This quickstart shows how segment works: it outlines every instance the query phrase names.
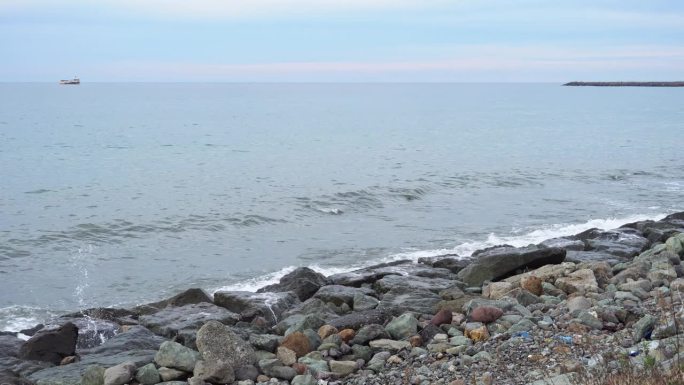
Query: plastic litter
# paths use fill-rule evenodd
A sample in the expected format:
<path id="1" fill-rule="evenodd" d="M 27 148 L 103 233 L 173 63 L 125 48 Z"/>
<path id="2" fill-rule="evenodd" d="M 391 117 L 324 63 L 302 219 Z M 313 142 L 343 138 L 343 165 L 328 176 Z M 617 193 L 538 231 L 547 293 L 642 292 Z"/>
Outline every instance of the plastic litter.
<path id="1" fill-rule="evenodd" d="M 512 335 L 512 337 L 516 337 L 521 338 L 525 340 L 532 340 L 532 338 L 529 332 L 525 331 L 520 331 L 522 332 L 517 332 Z"/>
<path id="2" fill-rule="evenodd" d="M 566 336 L 562 335 L 560 336 L 556 336 L 557 339 L 562 342 L 569 345 L 573 344 L 573 337 L 571 336 Z"/>

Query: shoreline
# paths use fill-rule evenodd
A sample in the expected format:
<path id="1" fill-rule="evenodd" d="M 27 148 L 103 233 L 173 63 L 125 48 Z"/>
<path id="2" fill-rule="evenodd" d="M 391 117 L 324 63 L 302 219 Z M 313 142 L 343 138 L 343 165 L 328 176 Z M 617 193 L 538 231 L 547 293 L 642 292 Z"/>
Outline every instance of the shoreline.
<path id="1" fill-rule="evenodd" d="M 638 82 L 634 81 L 620 82 L 592 82 L 574 81 L 563 84 L 563 86 L 583 86 L 606 87 L 684 87 L 684 81 L 660 82 Z"/>
<path id="2" fill-rule="evenodd" d="M 572 347 L 592 348 L 607 363 L 618 362 L 605 350 L 624 351 L 637 346 L 637 357 L 642 358 L 638 345 L 642 339 L 663 343 L 650 350 L 666 349 L 656 360 L 659 365 L 672 359 L 670 339 L 677 336 L 663 317 L 664 307 L 658 305 L 670 290 L 684 291 L 684 269 L 679 263 L 684 255 L 684 211 L 656 221 L 647 220 L 626 224 L 615 230 L 587 230 L 575 235 L 552 238 L 530 246 L 494 246 L 474 252 L 471 259 L 448 255 L 393 261 L 327 277 L 308 268 L 297 268 L 273 284 L 252 292 L 218 290 L 213 296 L 200 289 L 190 289 L 168 299 L 127 309 L 94 308 L 56 318 L 57 330 L 23 330 L 32 337 L 27 343 L 6 332 L 1 341 L 17 349 L 0 358 L 0 381 L 6 369 L 17 379 L 27 379 L 41 385 L 81 383 L 81 378 L 94 364 L 106 371 L 132 361 L 131 381 L 142 368 L 154 373 L 176 370 L 174 378 L 198 385 L 207 379 L 197 367 L 213 361 L 212 347 L 203 342 L 206 329 L 242 349 L 243 354 L 230 356 L 232 379 L 243 385 L 276 378 L 276 383 L 311 384 L 321 381 L 362 384 L 370 377 L 378 383 L 393 383 L 409 370 L 412 374 L 411 383 L 424 384 L 446 377 L 471 381 L 487 375 L 500 381 L 508 376 L 522 384 L 556 376 L 574 376 L 596 366 L 576 355 Z M 546 340 L 547 347 L 556 347 L 538 360 L 555 357 L 552 372 L 523 373 L 505 368 Z M 69 343 L 47 347 L 58 351 L 48 361 L 31 354 L 46 337 L 69 333 Z M 587 334 L 606 344 L 602 348 L 574 338 Z M 188 355 L 195 357 L 191 365 L 181 365 L 175 360 Z M 568 371 L 561 368 L 565 361 L 573 361 L 579 369 Z M 75 325 L 76 334 L 65 325 Z M 480 369 L 474 373 L 469 367 L 473 365 Z"/>

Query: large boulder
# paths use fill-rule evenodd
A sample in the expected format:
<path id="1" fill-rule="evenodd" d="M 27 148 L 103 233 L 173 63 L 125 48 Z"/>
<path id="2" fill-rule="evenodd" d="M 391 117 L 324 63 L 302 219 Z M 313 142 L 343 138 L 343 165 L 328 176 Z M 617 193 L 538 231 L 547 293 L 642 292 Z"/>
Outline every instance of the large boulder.
<path id="1" fill-rule="evenodd" d="M 435 314 L 437 305 L 441 300 L 440 296 L 432 291 L 424 289 L 414 289 L 406 287 L 396 287 L 383 295 L 376 309 L 391 313 L 397 315 L 407 312 L 414 312 L 424 314 Z"/>
<path id="2" fill-rule="evenodd" d="M 437 293 L 450 287 L 455 285 L 454 280 L 442 278 L 429 278 L 417 276 L 407 276 L 389 275 L 375 282 L 374 287 L 379 293 L 385 293 L 395 288 L 418 289 L 425 289 Z"/>
<path id="3" fill-rule="evenodd" d="M 195 336 L 197 331 L 202 325 L 211 320 L 215 320 L 225 324 L 232 325 L 239 321 L 240 316 L 222 307 L 214 305 L 210 303 L 203 302 L 198 304 L 190 304 L 178 307 L 173 306 L 165 308 L 155 313 L 139 317 L 140 324 L 148 328 L 155 333 L 170 339 L 174 339 L 179 342 L 188 347 L 195 348 Z"/>
<path id="4" fill-rule="evenodd" d="M 129 382 L 134 378 L 136 370 L 136 365 L 132 362 L 124 362 L 124 363 L 108 368 L 104 372 L 104 381 L 103 385 L 123 385 Z"/>
<path id="5" fill-rule="evenodd" d="M 178 343 L 171 341 L 166 341 L 161 345 L 159 350 L 155 356 L 154 360 L 160 367 L 164 367 L 176 369 L 187 372 L 192 372 L 196 363 L 200 358 L 199 353 Z"/>
<path id="6" fill-rule="evenodd" d="M 236 369 L 244 366 L 251 365 L 257 362 L 257 358 L 254 350 L 250 344 L 242 339 L 226 326 L 216 321 L 209 321 L 198 330 L 196 342 L 198 349 L 204 360 L 211 360 L 216 361 L 221 360 L 227 363 Z"/>
<path id="7" fill-rule="evenodd" d="M 307 267 L 300 267 L 282 277 L 278 284 L 269 285 L 258 290 L 257 293 L 270 292 L 286 292 L 290 291 L 295 293 L 298 297 L 300 301 L 305 301 L 311 297 L 323 286 L 327 285 L 329 282 L 325 276 Z"/>
<path id="8" fill-rule="evenodd" d="M 78 328 L 72 323 L 69 322 L 56 329 L 41 331 L 29 339 L 21 348 L 19 354 L 20 358 L 28 360 L 35 360 L 49 362 L 58 365 L 64 357 L 75 355 L 76 345 L 78 337 Z"/>
<path id="9" fill-rule="evenodd" d="M 641 232 L 637 230 L 629 228 L 622 228 L 614 230 L 602 230 L 594 228 L 575 235 L 569 238 L 582 241 L 585 245 L 585 251 L 597 251 L 602 252 L 623 258 L 631 258 L 637 255 L 647 248 L 651 243 L 647 238 L 643 237 Z"/>
<path id="10" fill-rule="evenodd" d="M 482 286 L 482 282 L 500 280 L 516 274 L 519 270 L 534 269 L 549 264 L 559 264 L 564 261 L 566 254 L 565 249 L 535 245 L 519 248 L 508 246 L 500 246 L 487 249 L 473 254 L 475 258 L 472 263 L 458 273 L 458 277 L 469 286 Z"/>
<path id="11" fill-rule="evenodd" d="M 216 305 L 226 308 L 232 312 L 240 314 L 242 320 L 249 321 L 258 316 L 263 317 L 273 325 L 279 322 L 282 318 L 282 314 L 290 308 L 300 303 L 299 299 L 296 294 L 292 292 L 266 293 L 256 293 L 244 291 L 219 291 L 214 294 L 214 301 Z"/>
<path id="12" fill-rule="evenodd" d="M 16 357 L 19 355 L 21 346 L 24 344 L 24 341 L 14 336 L 8 335 L 0 336 L 0 357 Z"/>
<path id="13" fill-rule="evenodd" d="M 383 310 L 373 309 L 373 310 L 354 312 L 344 316 L 332 320 L 329 324 L 335 327 L 339 330 L 350 329 L 356 330 L 365 325 L 372 324 L 384 324 L 391 316 L 389 312 Z"/>
<path id="14" fill-rule="evenodd" d="M 315 293 L 314 298 L 317 298 L 325 302 L 330 302 L 337 306 L 345 304 L 349 306 L 353 306 L 353 299 L 356 294 L 375 295 L 373 290 L 365 288 L 358 288 L 339 285 L 329 285 L 321 288 Z"/>
<path id="15" fill-rule="evenodd" d="M 187 290 L 167 299 L 160 301 L 138 306 L 132 310 L 137 314 L 150 314 L 169 306 L 179 307 L 191 304 L 208 303 L 212 303 L 212 297 L 202 289 L 198 288 L 191 288 Z"/>

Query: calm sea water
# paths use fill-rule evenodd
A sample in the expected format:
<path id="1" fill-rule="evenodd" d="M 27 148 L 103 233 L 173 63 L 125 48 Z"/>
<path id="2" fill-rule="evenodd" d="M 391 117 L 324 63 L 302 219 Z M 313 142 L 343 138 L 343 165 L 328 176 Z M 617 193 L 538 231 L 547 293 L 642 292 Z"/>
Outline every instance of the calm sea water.
<path id="1" fill-rule="evenodd" d="M 275 279 L 295 266 L 314 266 L 327 274 L 384 260 L 456 252 L 464 256 L 483 246 L 505 242 L 522 245 L 596 226 L 607 228 L 684 209 L 683 90 L 662 88 L 571 88 L 549 84 L 84 84 L 76 87 L 51 84 L 0 84 L 0 330 L 27 327 L 51 314 L 94 306 L 131 305 L 167 297 L 184 288 L 255 288 Z"/>

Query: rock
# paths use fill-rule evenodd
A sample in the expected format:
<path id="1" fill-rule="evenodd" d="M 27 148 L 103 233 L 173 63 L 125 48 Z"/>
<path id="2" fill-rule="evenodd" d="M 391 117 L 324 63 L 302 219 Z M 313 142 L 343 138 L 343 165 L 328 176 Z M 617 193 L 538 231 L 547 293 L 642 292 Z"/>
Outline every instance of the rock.
<path id="1" fill-rule="evenodd" d="M 579 310 L 584 310 L 588 309 L 592 307 L 592 302 L 585 297 L 581 296 L 577 296 L 567 299 L 567 305 L 568 309 L 571 314 Z"/>
<path id="2" fill-rule="evenodd" d="M 635 344 L 640 342 L 644 338 L 650 335 L 653 330 L 655 324 L 657 320 L 656 318 L 648 314 L 646 314 L 633 325 L 633 339 Z"/>
<path id="3" fill-rule="evenodd" d="M 160 367 L 158 370 L 160 377 L 163 382 L 176 380 L 181 379 L 181 378 L 186 376 L 186 373 L 184 371 L 171 368 L 164 367 Z"/>
<path id="4" fill-rule="evenodd" d="M 392 289 L 399 288 L 406 290 L 412 290 L 419 289 L 426 290 L 437 293 L 454 285 L 454 281 L 451 279 L 439 278 L 430 278 L 415 276 L 410 277 L 395 275 L 388 275 L 375 282 L 374 287 L 378 293 L 386 293 Z"/>
<path id="5" fill-rule="evenodd" d="M 233 325 L 240 320 L 240 316 L 222 307 L 217 306 L 210 303 L 203 302 L 198 304 L 190 304 L 179 307 L 169 307 L 152 314 L 139 317 L 139 323 L 157 334 L 171 339 L 176 338 L 176 341 L 194 349 L 195 345 L 195 336 L 197 331 L 202 325 L 211 320 L 217 321 L 223 324 Z"/>
<path id="6" fill-rule="evenodd" d="M 249 342 L 251 346 L 258 350 L 261 350 L 273 353 L 275 352 L 282 339 L 282 337 L 278 335 L 268 334 L 249 334 Z"/>
<path id="7" fill-rule="evenodd" d="M 234 368 L 238 368 L 256 363 L 256 356 L 252 347 L 233 332 L 226 326 L 216 321 L 209 321 L 198 330 L 197 335 L 197 347 L 204 360 L 221 360 L 226 362 Z"/>
<path id="8" fill-rule="evenodd" d="M 269 285 L 258 290 L 257 293 L 270 292 L 292 292 L 296 294 L 300 301 L 304 301 L 308 299 L 322 287 L 329 284 L 329 280 L 323 275 L 307 267 L 300 267 L 282 277 L 278 284 Z"/>
<path id="9" fill-rule="evenodd" d="M 288 348 L 282 346 L 278 347 L 276 355 L 277 359 L 283 364 L 287 366 L 290 366 L 297 362 L 297 357 L 296 353 L 292 350 Z"/>
<path id="10" fill-rule="evenodd" d="M 510 327 L 507 331 L 507 333 L 512 334 L 518 333 L 519 332 L 528 331 L 532 330 L 535 326 L 533 322 L 526 318 L 522 318 L 516 323 Z"/>
<path id="11" fill-rule="evenodd" d="M 592 270 L 588 269 L 581 269 L 569 274 L 567 277 L 558 278 L 555 283 L 555 286 L 569 294 L 576 293 L 581 293 L 598 292 L 598 284 Z"/>
<path id="12" fill-rule="evenodd" d="M 542 285 L 542 281 L 540 278 L 533 275 L 529 275 L 521 279 L 521 287 L 528 291 L 536 296 L 542 295 L 543 291 Z"/>
<path id="13" fill-rule="evenodd" d="M 291 380 L 290 384 L 293 385 L 317 385 L 318 381 L 311 375 L 297 375 Z"/>
<path id="14" fill-rule="evenodd" d="M 54 330 L 44 330 L 37 333 L 22 345 L 19 352 L 19 357 L 28 360 L 35 360 L 49 362 L 58 365 L 64 357 L 75 355 L 75 350 L 78 337 L 78 329 L 74 324 L 69 322 Z"/>
<path id="15" fill-rule="evenodd" d="M 488 330 L 486 326 L 483 325 L 478 327 L 470 329 L 466 326 L 465 336 L 475 342 L 484 341 L 488 340 L 490 336 Z"/>
<path id="16" fill-rule="evenodd" d="M 182 370 L 186 372 L 192 372 L 197 361 L 200 357 L 199 353 L 178 343 L 170 341 L 162 343 L 159 350 L 155 356 L 154 360 L 159 366 Z"/>
<path id="17" fill-rule="evenodd" d="M 329 336 L 338 333 L 338 329 L 333 326 L 329 325 L 322 325 L 318 330 L 318 334 L 321 339 L 324 339 Z"/>
<path id="18" fill-rule="evenodd" d="M 338 361 L 332 360 L 328 363 L 332 372 L 343 377 L 353 373 L 358 369 L 357 365 L 355 361 Z"/>
<path id="19" fill-rule="evenodd" d="M 496 307 L 488 306 L 481 306 L 474 309 L 470 314 L 470 319 L 474 322 L 490 323 L 495 321 L 500 318 L 503 314 L 503 310 Z"/>
<path id="20" fill-rule="evenodd" d="M 532 382 L 532 383 L 528 385 L 574 385 L 578 383 L 575 380 L 575 376 L 572 375 L 575 373 L 567 373 L 563 374 L 557 375 L 553 377 L 546 378 Z"/>
<path id="21" fill-rule="evenodd" d="M 379 352 L 374 355 L 369 362 L 367 366 L 368 369 L 373 371 L 377 373 L 383 371 L 386 362 L 392 354 L 388 352 Z"/>
<path id="22" fill-rule="evenodd" d="M 512 291 L 514 287 L 512 283 L 503 281 L 501 282 L 492 282 L 487 285 L 483 287 L 483 297 L 496 300 L 496 299 L 500 299 L 507 295 L 511 291 Z"/>
<path id="23" fill-rule="evenodd" d="M 339 335 L 343 343 L 348 343 L 354 338 L 356 333 L 353 329 L 344 329 L 340 331 L 338 335 Z"/>
<path id="24" fill-rule="evenodd" d="M 430 322 L 430 324 L 437 326 L 439 326 L 443 324 L 449 324 L 452 322 L 453 314 L 450 310 L 443 309 L 438 312 L 438 313 L 434 315 Z"/>
<path id="25" fill-rule="evenodd" d="M 585 244 L 585 251 L 601 251 L 623 258 L 631 258 L 637 255 L 650 245 L 650 241 L 640 235 L 639 231 L 632 229 L 624 228 L 613 230 L 601 230 L 593 228 L 583 232 L 572 237 L 571 238 L 583 241 Z"/>
<path id="26" fill-rule="evenodd" d="M 24 341 L 12 335 L 2 335 L 0 338 L 0 357 L 18 357 L 20 353 L 21 347 L 24 343 Z"/>
<path id="27" fill-rule="evenodd" d="M 66 365 L 72 364 L 73 363 L 78 362 L 79 358 L 78 356 L 70 356 L 63 358 L 59 365 L 61 366 Z"/>
<path id="28" fill-rule="evenodd" d="M 312 314 L 310 315 L 306 315 L 292 324 L 291 326 L 287 328 L 284 334 L 286 335 L 290 334 L 294 332 L 302 332 L 307 329 L 317 330 L 322 326 L 326 324 L 324 320 L 317 316 Z"/>
<path id="29" fill-rule="evenodd" d="M 395 318 L 386 325 L 385 330 L 393 339 L 399 340 L 406 339 L 411 336 L 417 333 L 418 320 L 411 314 L 407 313 Z"/>
<path id="30" fill-rule="evenodd" d="M 592 329 L 599 330 L 603 328 L 603 324 L 601 320 L 599 320 L 597 315 L 595 312 L 591 312 L 586 310 L 580 310 L 577 316 L 577 320 L 583 325 L 587 326 Z"/>
<path id="31" fill-rule="evenodd" d="M 231 383 L 235 380 L 234 369 L 228 362 L 221 360 L 198 360 L 193 371 L 193 376 L 202 380 L 212 383 L 227 384 Z"/>
<path id="32" fill-rule="evenodd" d="M 437 268 L 447 269 L 454 274 L 457 273 L 464 268 L 470 263 L 470 260 L 461 258 L 454 254 L 452 255 L 448 255 L 435 257 L 425 258 L 421 258 L 417 261 L 420 263 L 426 264 L 432 267 Z"/>
<path id="33" fill-rule="evenodd" d="M 370 310 L 375 308 L 378 306 L 379 302 L 377 299 L 371 296 L 362 294 L 360 293 L 356 293 L 353 299 L 353 303 L 352 308 L 356 311 Z"/>
<path id="34" fill-rule="evenodd" d="M 81 356 L 88 356 L 95 355 L 110 356 L 114 354 L 141 351 L 158 350 L 165 339 L 155 334 L 143 326 L 131 326 L 124 332 L 120 333 L 108 340 L 103 344 L 94 348 L 86 349 L 80 351 Z"/>
<path id="35" fill-rule="evenodd" d="M 296 353 L 297 357 L 301 357 L 305 355 L 311 351 L 310 342 L 306 335 L 300 332 L 294 332 L 284 338 L 280 345 L 282 347 L 288 348 Z"/>
<path id="36" fill-rule="evenodd" d="M 86 368 L 81 378 L 81 385 L 104 385 L 104 374 L 106 369 L 98 365 L 91 365 Z"/>
<path id="37" fill-rule="evenodd" d="M 329 324 L 339 330 L 348 329 L 360 329 L 363 325 L 374 324 L 384 324 L 390 315 L 387 311 L 380 309 L 374 309 L 372 310 L 355 312 L 332 320 Z"/>
<path id="38" fill-rule="evenodd" d="M 53 325 L 49 329 L 57 325 L 62 325 L 70 322 L 75 325 L 78 330 L 78 334 L 76 350 L 88 349 L 102 344 L 103 342 L 119 333 L 121 328 L 119 324 L 112 321 L 94 318 L 86 317 L 81 314 L 74 314 L 72 315 L 67 315 L 48 321 L 48 325 Z"/>
<path id="39" fill-rule="evenodd" d="M 263 317 L 272 324 L 278 323 L 283 313 L 290 308 L 300 303 L 297 295 L 291 292 L 275 293 L 255 293 L 243 291 L 219 291 L 214 294 L 214 301 L 216 305 L 223 307 L 232 312 L 240 314 L 243 320 L 251 320 L 258 316 Z"/>
<path id="40" fill-rule="evenodd" d="M 375 349 L 391 351 L 398 351 L 404 349 L 411 349 L 411 344 L 406 341 L 398 341 L 386 339 L 380 339 L 374 340 L 369 343 L 370 347 Z"/>
<path id="41" fill-rule="evenodd" d="M 150 363 L 150 364 L 145 365 L 138 369 L 135 374 L 135 380 L 142 385 L 151 385 L 156 384 L 161 381 L 158 370 L 154 364 Z"/>
<path id="42" fill-rule="evenodd" d="M 389 337 L 383 326 L 376 324 L 370 324 L 364 326 L 358 330 L 355 336 L 351 341 L 352 344 L 356 344 L 363 345 L 367 344 L 370 340 L 385 338 Z"/>
<path id="43" fill-rule="evenodd" d="M 279 360 L 275 359 L 268 359 L 259 361 L 259 366 L 262 372 L 269 377 L 273 377 L 282 379 L 289 380 L 293 378 L 297 375 L 296 370 L 290 367 L 284 366 Z"/>
<path id="44" fill-rule="evenodd" d="M 338 317 L 338 313 L 341 309 L 333 304 L 329 304 L 317 298 L 310 298 L 305 301 L 290 308 L 279 317 L 281 319 L 286 319 L 293 316 L 303 316 L 313 314 L 323 319 L 328 320 Z"/>
<path id="45" fill-rule="evenodd" d="M 298 362 L 307 366 L 310 372 L 316 375 L 320 373 L 324 373 L 329 371 L 329 367 L 328 362 L 322 359 L 319 352 L 315 352 L 320 355 L 317 357 L 311 357 L 307 356 L 299 358 Z"/>
<path id="46" fill-rule="evenodd" d="M 126 362 L 109 368 L 104 371 L 104 385 L 123 385 L 127 383 L 133 379 L 136 372 L 136 367 L 135 363 L 131 362 Z"/>
<path id="47" fill-rule="evenodd" d="M 494 281 L 502 279 L 515 274 L 517 270 L 532 269 L 550 264 L 558 264 L 564 261 L 566 253 L 565 249 L 554 248 L 550 248 L 543 246 L 531 246 L 516 248 L 508 246 L 495 247 L 478 252 L 473 254 L 474 259 L 472 263 L 458 273 L 458 277 L 465 283 L 470 286 L 481 286 L 484 281 Z"/>
<path id="48" fill-rule="evenodd" d="M 408 312 L 414 312 L 422 314 L 434 314 L 437 305 L 441 299 L 439 295 L 431 291 L 423 289 L 414 289 L 398 287 L 391 290 L 383 295 L 381 301 L 376 309 L 388 311 L 396 315 Z"/>
<path id="49" fill-rule="evenodd" d="M 339 285 L 330 285 L 321 287 L 314 295 L 314 298 L 317 298 L 325 302 L 329 302 L 339 306 L 346 304 L 351 307 L 353 304 L 354 297 L 358 294 L 371 296 L 376 293 L 373 290 L 365 288 L 357 288 Z"/>
<path id="50" fill-rule="evenodd" d="M 257 368 L 253 365 L 246 365 L 238 368 L 234 368 L 235 372 L 235 376 L 236 380 L 240 381 L 245 380 L 251 380 L 253 381 L 257 379 L 259 372 Z"/>

